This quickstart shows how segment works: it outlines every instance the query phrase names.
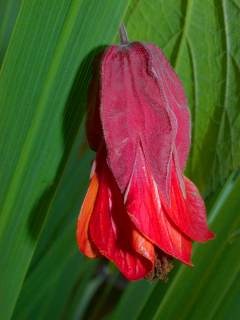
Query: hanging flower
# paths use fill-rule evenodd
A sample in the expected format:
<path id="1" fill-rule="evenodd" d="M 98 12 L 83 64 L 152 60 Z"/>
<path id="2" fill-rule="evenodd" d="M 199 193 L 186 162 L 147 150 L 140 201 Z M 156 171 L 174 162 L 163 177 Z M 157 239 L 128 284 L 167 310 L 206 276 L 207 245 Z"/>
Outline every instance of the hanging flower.
<path id="1" fill-rule="evenodd" d="M 124 27 L 120 27 L 121 45 L 109 47 L 102 58 L 100 69 L 100 80 L 95 74 L 89 89 L 89 110 L 87 124 L 87 133 L 90 147 L 97 152 L 91 173 L 90 184 L 80 212 L 77 228 L 77 240 L 79 248 L 85 255 L 91 258 L 103 256 L 112 261 L 129 280 L 135 280 L 150 276 L 165 279 L 172 266 L 170 262 L 173 257 L 190 266 L 191 264 L 192 241 L 204 242 L 214 237 L 213 233 L 208 230 L 204 203 L 195 185 L 183 175 L 190 144 L 190 118 L 184 91 L 180 81 L 160 49 L 151 44 L 143 44 L 139 42 L 128 43 Z"/>

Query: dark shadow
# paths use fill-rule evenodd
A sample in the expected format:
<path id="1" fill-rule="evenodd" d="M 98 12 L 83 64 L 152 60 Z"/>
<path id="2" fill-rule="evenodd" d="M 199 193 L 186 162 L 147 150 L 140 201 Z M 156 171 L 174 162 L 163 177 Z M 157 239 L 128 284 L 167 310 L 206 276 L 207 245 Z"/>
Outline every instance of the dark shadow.
<path id="1" fill-rule="evenodd" d="M 40 233 L 47 216 L 48 210 L 57 187 L 62 176 L 63 171 L 69 158 L 69 154 L 73 146 L 76 137 L 82 123 L 83 118 L 86 111 L 88 90 L 89 82 L 91 78 L 93 61 L 98 54 L 104 50 L 105 46 L 100 46 L 91 51 L 83 60 L 77 72 L 63 112 L 63 119 L 62 130 L 64 150 L 61 161 L 57 170 L 55 177 L 50 186 L 43 193 L 32 210 L 28 223 L 28 228 L 30 237 L 36 240 Z M 58 217 L 56 217 L 58 224 L 62 224 L 61 222 L 64 218 L 60 212 Z M 57 230 L 52 234 L 53 239 Z"/>

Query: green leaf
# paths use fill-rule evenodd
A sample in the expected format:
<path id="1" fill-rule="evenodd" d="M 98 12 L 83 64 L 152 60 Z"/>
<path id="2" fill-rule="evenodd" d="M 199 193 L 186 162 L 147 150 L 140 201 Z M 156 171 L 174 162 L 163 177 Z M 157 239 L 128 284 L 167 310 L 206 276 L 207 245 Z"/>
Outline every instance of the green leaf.
<path id="1" fill-rule="evenodd" d="M 109 319 L 111 319 L 120 320 L 124 318 L 133 320 L 137 319 L 137 315 L 141 312 L 142 306 L 146 303 L 147 299 L 152 291 L 154 285 L 149 283 L 148 282 L 143 280 L 144 281 L 140 281 L 129 284 L 129 285 L 125 291 L 118 304 L 114 311 Z"/>
<path id="2" fill-rule="evenodd" d="M 238 45 L 238 31 L 240 24 L 240 0 L 202 1 L 179 1 L 171 0 L 167 1 L 157 0 L 153 1 L 138 1 L 133 1 L 128 11 L 125 19 L 130 39 L 152 42 L 161 47 L 170 60 L 182 80 L 186 90 L 191 110 L 193 126 L 192 131 L 192 145 L 191 156 L 188 163 L 187 174 L 193 179 L 204 194 L 212 192 L 220 185 L 222 185 L 231 172 L 239 168 L 240 164 L 240 118 L 239 114 L 240 94 L 240 85 L 238 80 L 240 76 L 240 50 Z"/>
<path id="3" fill-rule="evenodd" d="M 5 319 L 9 319 L 11 315 L 36 245 L 38 237 L 47 214 L 51 200 L 54 196 L 68 157 L 72 143 L 80 124 L 81 117 L 84 111 L 83 105 L 77 110 L 68 109 L 66 105 L 74 79 L 81 64 L 86 62 L 86 56 L 91 57 L 91 52 L 100 46 L 111 41 L 116 32 L 127 5 L 129 1 L 73 1 L 59 0 L 47 1 L 28 0 L 23 2 L 2 66 L 0 78 L 0 144 L 1 148 L 0 175 L 1 186 L 0 195 L 1 210 L 0 225 L 0 246 L 1 254 L 0 267 L 1 271 L 0 288 L 1 304 L 5 306 L 1 316 Z M 81 79 L 83 86 L 89 77 L 89 73 L 82 67 Z"/>
<path id="4" fill-rule="evenodd" d="M 76 299 L 72 292 L 77 288 L 80 293 L 76 302 L 76 308 L 80 310 L 84 311 L 89 298 L 85 296 L 84 289 L 88 290 L 89 281 L 95 268 L 95 263 L 90 264 L 91 260 L 83 259 L 78 250 L 76 244 L 75 233 L 77 217 L 81 203 L 84 197 L 85 189 L 89 179 L 88 176 L 90 169 L 92 154 L 86 147 L 86 143 L 84 131 L 84 126 L 81 126 L 73 145 L 56 191 L 54 195 L 51 199 L 51 203 L 48 209 L 48 218 L 40 237 L 29 269 L 28 274 L 21 291 L 13 318 L 16 319 L 22 319 L 31 318 L 31 315 L 39 309 L 39 305 L 44 305 L 38 313 L 38 318 L 46 318 L 51 313 L 51 319 L 57 319 L 64 314 L 66 308 L 70 308 L 73 298 Z M 56 290 L 56 287 L 65 287 L 70 288 L 67 290 Z M 27 303 L 31 298 L 31 306 Z M 78 98 L 73 105 L 76 106 Z M 56 303 L 52 302 L 54 296 Z M 96 283 L 100 283 L 98 278 Z M 40 290 L 36 291 L 40 286 Z"/>
<path id="5" fill-rule="evenodd" d="M 169 275 L 169 280 L 165 283 L 161 282 L 161 285 L 156 282 L 153 283 L 146 280 L 130 283 L 124 291 L 122 296 L 117 305 L 114 312 L 112 314 L 112 319 L 121 319 L 124 317 L 131 319 L 151 319 L 153 316 L 157 307 L 167 291 L 169 286 L 174 279 L 175 276 L 179 269 L 179 265 L 175 260 L 174 264 L 174 268 Z M 131 300 L 131 304 L 129 303 Z"/>
<path id="6" fill-rule="evenodd" d="M 79 253 L 75 245 L 75 227 L 76 223 L 75 218 L 59 233 L 53 244 L 48 250 L 39 262 L 28 275 L 24 283 L 16 308 L 14 312 L 13 319 L 29 319 L 33 318 L 38 319 L 58 319 L 64 315 L 69 307 L 69 299 L 76 288 L 81 289 L 82 296 L 78 301 L 78 305 L 82 304 L 85 295 L 84 291 L 88 289 L 92 275 L 95 269 L 96 263 L 90 260 L 86 261 Z M 96 279 L 97 283 L 101 283 L 102 279 Z M 85 277 L 87 281 L 84 281 Z"/>
<path id="7" fill-rule="evenodd" d="M 240 312 L 239 298 L 240 294 L 240 272 L 237 277 L 234 280 L 232 284 L 228 289 L 228 293 L 225 295 L 224 300 L 219 306 L 214 315 L 215 319 L 223 320 L 230 319 L 238 319 Z"/>
<path id="8" fill-rule="evenodd" d="M 10 0 L 6 1 L 2 0 L 4 1 L 0 1 L 0 67 L 1 67 L 4 56 L 8 46 L 9 40 L 10 37 L 14 26 L 17 15 L 19 11 L 22 0 Z"/>
<path id="9" fill-rule="evenodd" d="M 111 43 L 116 37 L 118 25 L 124 17 L 130 39 L 152 42 L 162 48 L 184 83 L 191 109 L 193 126 L 192 133 L 193 143 L 186 173 L 194 180 L 204 195 L 208 196 L 211 224 L 218 237 L 208 244 L 195 245 L 193 260 L 196 266 L 191 270 L 184 267 L 176 267 L 167 284 L 150 284 L 145 281 L 129 284 L 109 319 L 226 319 L 236 319 L 239 313 L 239 238 L 238 199 L 239 179 L 230 178 L 221 193 L 217 194 L 230 174 L 240 167 L 240 137 L 239 96 L 240 56 L 238 41 L 240 14 L 240 1 L 236 0 L 142 1 L 52 0 L 14 0 L 0 1 L 0 147 L 1 151 L 0 168 L 0 251 L 0 291 L 1 319 L 10 319 L 12 315 L 14 319 L 78 319 L 86 315 L 106 314 L 107 310 L 101 309 L 102 301 L 95 293 L 103 281 L 101 275 L 94 276 L 96 263 L 83 258 L 79 253 L 75 242 L 75 223 L 87 184 L 92 155 L 86 147 L 82 121 L 86 104 L 86 92 L 91 72 L 90 63 L 101 46 Z M 109 304 L 115 303 L 114 298 L 109 300 Z"/>

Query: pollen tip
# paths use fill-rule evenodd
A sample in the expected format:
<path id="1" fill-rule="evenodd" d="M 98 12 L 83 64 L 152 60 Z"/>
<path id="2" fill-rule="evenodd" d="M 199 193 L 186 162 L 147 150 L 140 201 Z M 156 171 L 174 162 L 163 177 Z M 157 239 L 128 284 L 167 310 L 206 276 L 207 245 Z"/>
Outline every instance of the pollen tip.
<path id="1" fill-rule="evenodd" d="M 162 280 L 163 282 L 167 282 L 168 280 L 168 275 L 172 270 L 174 267 L 174 265 L 172 263 L 172 258 L 165 254 L 161 252 L 160 254 L 158 253 L 156 253 L 155 261 L 155 265 L 153 269 L 145 278 L 147 280 L 151 282 L 155 282 L 157 280 Z"/>

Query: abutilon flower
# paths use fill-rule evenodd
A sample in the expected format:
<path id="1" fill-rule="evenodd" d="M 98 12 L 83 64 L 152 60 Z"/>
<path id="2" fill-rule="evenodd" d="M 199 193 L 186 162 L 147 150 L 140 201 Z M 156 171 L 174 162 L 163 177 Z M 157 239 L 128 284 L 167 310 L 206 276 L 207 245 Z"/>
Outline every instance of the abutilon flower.
<path id="1" fill-rule="evenodd" d="M 170 261 L 174 258 L 191 266 L 192 241 L 204 242 L 214 237 L 213 233 L 208 230 L 204 203 L 196 187 L 183 173 L 189 151 L 190 141 L 190 117 L 184 90 L 180 81 L 160 49 L 153 45 L 136 42 L 128 43 L 124 27 L 120 29 L 121 45 L 110 46 L 105 52 L 100 62 L 100 75 L 95 74 L 89 88 L 89 106 L 87 124 L 87 134 L 90 147 L 96 151 L 96 159 L 93 163 L 89 187 L 80 212 L 77 227 L 77 240 L 80 251 L 90 258 L 105 257 L 113 262 L 128 280 L 136 280 L 145 277 L 158 277 L 164 279 L 172 267 Z"/>

